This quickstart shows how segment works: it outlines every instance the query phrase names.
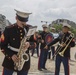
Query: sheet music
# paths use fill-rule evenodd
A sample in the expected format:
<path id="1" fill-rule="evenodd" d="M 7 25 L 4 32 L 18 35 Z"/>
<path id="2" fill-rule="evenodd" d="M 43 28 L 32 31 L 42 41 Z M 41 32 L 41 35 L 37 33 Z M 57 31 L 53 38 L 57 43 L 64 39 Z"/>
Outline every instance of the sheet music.
<path id="1" fill-rule="evenodd" d="M 26 36 L 30 36 L 34 34 L 36 32 L 37 26 L 35 26 L 31 28 L 30 27 Z"/>

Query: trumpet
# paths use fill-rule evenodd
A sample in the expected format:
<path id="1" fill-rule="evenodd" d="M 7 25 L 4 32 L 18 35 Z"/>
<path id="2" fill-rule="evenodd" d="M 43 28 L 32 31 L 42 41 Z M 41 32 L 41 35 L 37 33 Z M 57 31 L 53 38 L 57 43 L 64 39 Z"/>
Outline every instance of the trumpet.
<path id="1" fill-rule="evenodd" d="M 68 44 L 65 46 L 64 50 L 63 47 L 61 46 L 61 43 L 57 49 L 52 58 L 56 57 L 57 54 L 59 54 L 60 56 L 64 57 L 64 53 L 74 37 L 74 34 L 73 33 L 70 33 L 69 37 L 67 39 L 65 42 L 62 42 L 62 44 Z M 67 42 L 68 42 L 68 43 Z M 63 49 L 63 50 L 62 49 Z M 61 50 L 62 50 L 62 51 Z M 61 52 L 60 52 L 61 51 Z"/>

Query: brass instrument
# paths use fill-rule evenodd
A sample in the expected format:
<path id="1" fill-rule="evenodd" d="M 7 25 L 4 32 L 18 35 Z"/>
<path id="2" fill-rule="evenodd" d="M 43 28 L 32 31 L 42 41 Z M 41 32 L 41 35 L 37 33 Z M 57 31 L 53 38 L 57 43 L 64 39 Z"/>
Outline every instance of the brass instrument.
<path id="1" fill-rule="evenodd" d="M 25 62 L 29 61 L 29 54 L 28 54 L 25 52 L 29 49 L 25 48 L 27 49 L 24 48 L 26 45 L 27 38 L 28 40 L 32 34 L 33 35 L 35 32 L 37 28 L 37 26 L 32 26 L 34 27 L 30 27 L 28 32 L 24 37 L 21 42 L 20 46 L 19 51 L 17 54 L 17 55 L 19 59 L 19 61 L 18 62 L 14 62 L 14 69 L 19 71 L 22 70 L 23 66 L 24 66 Z M 26 30 L 25 31 L 26 33 Z M 25 49 L 25 50 L 24 51 L 24 49 Z"/>
<path id="2" fill-rule="evenodd" d="M 64 53 L 69 45 L 73 39 L 74 38 L 74 34 L 72 34 L 74 33 L 70 34 L 71 40 L 69 37 L 70 40 L 66 46 L 61 53 L 60 51 L 59 54 L 59 55 L 63 57 L 64 57 Z"/>
<path id="3" fill-rule="evenodd" d="M 28 38 L 24 37 L 21 42 L 21 43 L 18 54 L 17 55 L 19 59 L 19 61 L 18 62 L 14 62 L 14 69 L 19 71 L 22 70 L 23 67 L 25 62 L 27 62 L 29 59 L 29 57 L 27 53 L 26 54 L 27 49 L 24 50 L 24 46 L 26 42 L 26 39 Z"/>
<path id="4" fill-rule="evenodd" d="M 65 48 L 62 50 L 62 52 L 60 52 L 63 47 L 61 46 L 61 43 L 56 51 L 54 54 L 52 58 L 54 58 L 58 53 L 60 56 L 64 57 L 64 53 L 74 37 L 74 34 L 73 33 L 70 33 L 70 34 L 67 40 L 65 42 L 62 42 L 62 44 L 66 44 L 67 43 L 67 45 L 65 46 Z M 68 42 L 68 43 L 67 43 Z"/>

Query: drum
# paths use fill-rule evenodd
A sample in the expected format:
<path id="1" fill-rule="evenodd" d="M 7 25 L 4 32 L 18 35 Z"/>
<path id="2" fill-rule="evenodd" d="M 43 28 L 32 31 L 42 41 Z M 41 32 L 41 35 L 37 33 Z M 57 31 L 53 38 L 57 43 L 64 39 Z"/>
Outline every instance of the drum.
<path id="1" fill-rule="evenodd" d="M 50 33 L 48 33 L 45 37 L 45 42 L 47 45 L 51 42 L 53 41 L 53 35 Z"/>

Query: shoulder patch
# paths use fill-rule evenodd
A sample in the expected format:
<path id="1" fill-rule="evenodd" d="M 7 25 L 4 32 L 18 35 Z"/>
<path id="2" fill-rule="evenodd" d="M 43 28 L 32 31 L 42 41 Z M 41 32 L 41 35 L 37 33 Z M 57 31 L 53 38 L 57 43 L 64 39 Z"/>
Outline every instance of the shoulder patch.
<path id="1" fill-rule="evenodd" d="M 1 41 L 3 42 L 5 38 L 3 33 L 1 36 Z"/>

